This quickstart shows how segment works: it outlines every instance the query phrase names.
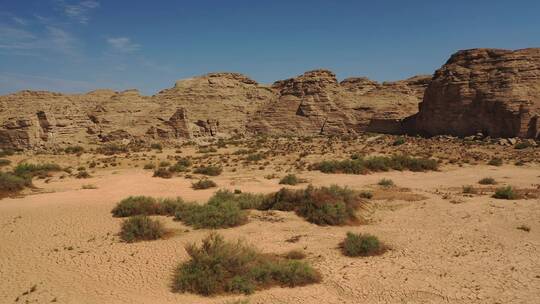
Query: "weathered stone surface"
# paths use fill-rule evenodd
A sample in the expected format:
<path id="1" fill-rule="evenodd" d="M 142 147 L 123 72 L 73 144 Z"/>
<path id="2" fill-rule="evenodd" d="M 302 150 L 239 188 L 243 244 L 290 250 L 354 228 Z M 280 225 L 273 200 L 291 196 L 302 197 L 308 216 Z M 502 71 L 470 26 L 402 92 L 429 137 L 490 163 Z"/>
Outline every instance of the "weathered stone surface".
<path id="1" fill-rule="evenodd" d="M 426 135 L 449 134 L 460 136 L 472 135 L 479 132 L 492 137 L 520 137 L 537 138 L 540 134 L 540 48 L 532 48 L 513 51 L 496 49 L 476 49 L 461 51 L 453 55 L 443 67 L 436 72 L 425 93 L 424 99 L 419 108 L 419 113 L 405 120 L 404 124 L 409 132 Z"/>
<path id="2" fill-rule="evenodd" d="M 255 133 L 282 135 L 353 134 L 366 131 L 379 132 L 386 130 L 393 130 L 397 133 L 401 133 L 402 129 L 395 119 L 402 119 L 415 112 L 424 90 L 431 76 L 420 76 L 402 81 L 385 83 L 381 84 L 366 78 L 350 78 L 338 83 L 334 74 L 326 70 L 313 70 L 294 78 L 275 82 L 272 87 L 280 93 L 277 100 L 262 107 L 260 111 L 252 117 L 248 125 L 249 130 Z"/>

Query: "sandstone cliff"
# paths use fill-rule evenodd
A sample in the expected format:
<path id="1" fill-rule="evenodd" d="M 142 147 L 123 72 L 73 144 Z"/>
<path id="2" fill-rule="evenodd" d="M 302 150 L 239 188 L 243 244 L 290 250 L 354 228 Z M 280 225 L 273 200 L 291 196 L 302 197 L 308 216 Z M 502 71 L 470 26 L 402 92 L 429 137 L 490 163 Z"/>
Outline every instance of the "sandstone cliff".
<path id="1" fill-rule="evenodd" d="M 480 132 L 491 137 L 518 137 L 539 138 L 540 131 L 540 48 L 519 50 L 477 49 L 461 51 L 453 55 L 443 67 L 437 70 L 425 93 L 423 100 L 419 107 L 419 113 L 405 120 L 404 125 L 408 132 L 426 135 L 449 134 L 461 136 L 473 135 Z"/>

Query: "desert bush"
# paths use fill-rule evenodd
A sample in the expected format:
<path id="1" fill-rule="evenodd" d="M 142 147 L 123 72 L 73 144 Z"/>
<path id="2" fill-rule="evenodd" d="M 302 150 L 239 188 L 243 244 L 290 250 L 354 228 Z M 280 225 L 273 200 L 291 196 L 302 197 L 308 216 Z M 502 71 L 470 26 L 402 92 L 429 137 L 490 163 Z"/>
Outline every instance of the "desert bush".
<path id="1" fill-rule="evenodd" d="M 462 187 L 462 193 L 467 194 L 476 194 L 477 192 L 477 190 L 471 185 L 466 185 Z"/>
<path id="2" fill-rule="evenodd" d="M 153 177 L 158 177 L 167 179 L 172 178 L 173 174 L 168 170 L 165 168 L 161 167 L 154 171 Z"/>
<path id="3" fill-rule="evenodd" d="M 247 161 L 254 162 L 259 161 L 265 158 L 265 155 L 261 153 L 252 153 L 254 154 L 249 154 L 246 158 Z"/>
<path id="4" fill-rule="evenodd" d="M 196 152 L 199 153 L 213 153 L 217 152 L 217 149 L 213 147 L 200 147 L 198 151 Z"/>
<path id="5" fill-rule="evenodd" d="M 91 189 L 98 189 L 98 187 L 92 184 L 84 184 L 86 185 L 82 185 L 82 189 L 90 190 Z"/>
<path id="6" fill-rule="evenodd" d="M 217 187 L 217 185 L 214 181 L 207 179 L 200 179 L 200 180 L 194 183 L 192 183 L 192 188 L 198 190 L 204 189 L 208 189 L 213 187 Z"/>
<path id="7" fill-rule="evenodd" d="M 179 163 L 176 163 L 168 168 L 169 171 L 174 173 L 178 173 L 187 171 L 188 169 L 187 167 Z"/>
<path id="8" fill-rule="evenodd" d="M 96 152 L 106 155 L 111 155 L 130 152 L 127 146 L 113 143 L 109 143 L 98 148 Z"/>
<path id="9" fill-rule="evenodd" d="M 513 188 L 514 187 L 508 186 L 505 187 L 497 188 L 495 192 L 492 197 L 498 199 L 503 199 L 512 200 L 517 199 L 520 197 L 518 195 Z"/>
<path id="10" fill-rule="evenodd" d="M 227 228 L 238 226 L 248 222 L 247 212 L 243 210 L 235 203 L 231 201 L 221 201 L 219 202 L 210 202 L 203 205 L 195 204 L 197 203 L 186 204 L 182 207 L 177 209 L 175 215 L 175 219 L 181 221 L 185 224 L 193 227 L 197 229 L 210 228 L 210 229 Z"/>
<path id="11" fill-rule="evenodd" d="M 166 161 L 160 161 L 159 163 L 159 167 L 166 167 L 170 166 L 170 162 Z"/>
<path id="12" fill-rule="evenodd" d="M 127 217 L 137 215 L 166 215 L 173 216 L 178 208 L 184 206 L 184 201 L 180 198 L 170 199 L 172 198 L 162 199 L 158 200 L 154 198 L 146 196 L 131 196 L 122 200 L 115 206 L 111 212 L 116 217 Z"/>
<path id="13" fill-rule="evenodd" d="M 27 176 L 21 176 L 8 172 L 0 172 L 0 192 L 9 193 L 17 192 L 22 190 L 26 187 L 32 186 L 31 178 Z"/>
<path id="14" fill-rule="evenodd" d="M 174 273 L 173 288 L 174 292 L 190 292 L 207 296 L 223 293 L 238 293 L 251 294 L 256 290 L 275 286 L 294 287 L 316 283 L 320 281 L 320 274 L 308 264 L 302 261 L 294 260 L 289 260 L 275 256 L 262 254 L 254 248 L 240 241 L 236 242 L 226 242 L 222 236 L 213 233 L 204 239 L 200 247 L 192 244 L 185 247 L 192 260 L 180 264 Z"/>
<path id="15" fill-rule="evenodd" d="M 124 241 L 129 243 L 138 241 L 147 240 L 155 240 L 161 238 L 165 235 L 166 231 L 163 225 L 158 220 L 154 220 L 144 215 L 138 215 L 124 220 L 121 226 L 120 238 Z"/>
<path id="16" fill-rule="evenodd" d="M 336 161 L 338 160 L 329 160 L 314 164 L 311 168 L 326 173 L 337 173 L 360 174 L 366 174 L 370 172 L 377 172 L 393 170 L 408 170 L 416 172 L 420 172 L 438 169 L 438 164 L 436 160 L 425 158 L 416 158 L 405 155 L 394 155 L 389 157 L 385 156 L 377 156 L 366 158 L 359 156 L 355 159 Z"/>
<path id="17" fill-rule="evenodd" d="M 234 193 L 228 190 L 218 190 L 208 201 L 209 204 L 214 204 L 218 205 L 226 201 L 229 201 L 237 204 L 240 209 L 258 209 L 265 197 L 263 194 L 244 193 L 235 191 Z"/>
<path id="18" fill-rule="evenodd" d="M 156 150 L 162 150 L 163 148 L 162 144 L 158 143 L 152 143 L 150 146 L 151 149 Z"/>
<path id="19" fill-rule="evenodd" d="M 155 165 L 154 163 L 147 163 L 149 164 L 145 164 L 143 168 L 143 169 L 148 170 L 154 170 L 156 166 Z"/>
<path id="20" fill-rule="evenodd" d="M 327 187 L 316 188 L 310 185 L 305 189 L 295 190 L 283 188 L 277 192 L 269 195 L 263 200 L 259 209 L 268 210 L 295 211 L 295 213 L 312 223 L 319 225 L 340 225 L 359 222 L 355 212 L 363 202 L 361 197 L 355 192 L 345 187 L 334 185 Z"/>
<path id="21" fill-rule="evenodd" d="M 488 163 L 488 165 L 495 166 L 501 166 L 503 164 L 503 160 L 500 158 L 492 158 Z"/>
<path id="22" fill-rule="evenodd" d="M 490 177 L 485 177 L 487 178 L 483 178 L 477 182 L 480 184 L 485 185 L 492 185 L 497 184 L 496 180 L 495 179 Z"/>
<path id="23" fill-rule="evenodd" d="M 222 173 L 222 169 L 221 167 L 213 166 L 200 166 L 193 171 L 194 173 L 206 175 L 211 176 L 217 176 L 221 174 Z"/>
<path id="24" fill-rule="evenodd" d="M 179 165 L 185 167 L 190 167 L 192 164 L 191 160 L 187 158 L 181 158 L 177 161 L 176 165 Z"/>
<path id="25" fill-rule="evenodd" d="M 294 185 L 305 182 L 303 179 L 297 177 L 297 176 L 293 174 L 289 174 L 285 176 L 279 181 L 279 184 Z"/>
<path id="26" fill-rule="evenodd" d="M 32 177 L 49 173 L 49 172 L 60 171 L 62 170 L 60 166 L 56 164 L 49 164 L 51 163 L 43 164 L 37 164 L 23 163 L 19 163 L 13 170 L 14 175 Z"/>
<path id="27" fill-rule="evenodd" d="M 3 157 L 10 156 L 14 155 L 15 152 L 13 150 L 9 149 L 0 149 L 0 157 Z"/>
<path id="28" fill-rule="evenodd" d="M 292 250 L 288 252 L 284 255 L 285 258 L 295 260 L 301 260 L 305 258 L 306 258 L 306 254 L 302 251 L 298 250 Z"/>
<path id="29" fill-rule="evenodd" d="M 363 198 L 370 199 L 373 197 L 373 193 L 369 191 L 361 191 L 359 194 L 359 196 Z"/>
<path id="30" fill-rule="evenodd" d="M 379 180 L 378 185 L 385 187 L 391 187 L 395 185 L 393 181 L 390 179 L 382 178 L 384 179 Z"/>
<path id="31" fill-rule="evenodd" d="M 0 159 L 0 167 L 7 166 L 11 164 L 11 161 L 7 159 Z"/>
<path id="32" fill-rule="evenodd" d="M 83 179 L 90 178 L 91 176 L 86 170 L 82 170 L 78 172 L 75 176 L 75 177 L 79 179 Z"/>
<path id="33" fill-rule="evenodd" d="M 514 147 L 516 149 L 524 149 L 528 148 L 532 146 L 529 142 L 521 142 L 517 143 Z"/>
<path id="34" fill-rule="evenodd" d="M 350 232 L 348 232 L 345 239 L 341 244 L 342 251 L 344 255 L 353 257 L 362 256 L 369 256 L 378 255 L 384 253 L 387 249 L 385 245 L 375 236 L 367 234 L 357 234 Z"/>
<path id="35" fill-rule="evenodd" d="M 81 146 L 69 146 L 64 149 L 64 151 L 65 153 L 70 154 L 78 154 L 84 152 L 84 148 Z"/>
<path id="36" fill-rule="evenodd" d="M 394 146 L 398 146 L 404 144 L 406 142 L 405 138 L 401 137 L 399 137 L 391 144 Z"/>

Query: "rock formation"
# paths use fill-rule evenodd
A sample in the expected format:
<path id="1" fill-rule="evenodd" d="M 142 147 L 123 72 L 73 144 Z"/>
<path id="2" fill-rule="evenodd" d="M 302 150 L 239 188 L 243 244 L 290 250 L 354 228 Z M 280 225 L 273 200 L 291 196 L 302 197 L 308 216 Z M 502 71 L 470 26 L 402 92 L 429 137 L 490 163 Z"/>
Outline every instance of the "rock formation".
<path id="1" fill-rule="evenodd" d="M 248 125 L 251 132 L 258 133 L 280 135 L 355 134 L 367 131 L 377 132 L 398 126 L 397 132 L 401 132 L 399 125 L 400 120 L 414 113 L 425 87 L 431 77 L 425 76 L 420 76 L 403 81 L 379 84 L 366 78 L 349 78 L 339 83 L 332 72 L 325 70 L 313 70 L 294 78 L 275 82 L 272 87 L 278 92 L 277 100 L 262 107 L 258 113 L 254 115 Z M 380 120 L 374 125 L 371 120 Z"/>
<path id="2" fill-rule="evenodd" d="M 423 100 L 419 107 L 419 113 L 405 120 L 404 125 L 408 132 L 426 135 L 450 134 L 460 136 L 466 136 L 480 133 L 494 137 L 516 137 L 539 138 L 540 131 L 540 48 L 513 51 L 494 49 L 476 49 L 461 51 L 453 55 L 443 67 L 437 70 L 430 84 L 427 89 Z"/>

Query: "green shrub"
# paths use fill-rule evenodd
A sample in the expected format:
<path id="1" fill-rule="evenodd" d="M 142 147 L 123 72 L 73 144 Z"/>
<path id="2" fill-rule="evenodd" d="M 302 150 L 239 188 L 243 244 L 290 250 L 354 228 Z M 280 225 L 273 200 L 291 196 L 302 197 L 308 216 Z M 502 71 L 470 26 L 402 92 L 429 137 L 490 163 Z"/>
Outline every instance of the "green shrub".
<path id="1" fill-rule="evenodd" d="M 163 148 L 162 144 L 158 143 L 152 143 L 150 146 L 151 149 L 156 150 L 162 150 Z"/>
<path id="2" fill-rule="evenodd" d="M 500 158 L 492 158 L 488 163 L 488 165 L 495 166 L 499 166 L 503 165 L 503 160 Z"/>
<path id="3" fill-rule="evenodd" d="M 517 143 L 514 147 L 516 149 L 524 149 L 528 148 L 532 146 L 530 143 L 526 142 L 521 142 Z"/>
<path id="4" fill-rule="evenodd" d="M 131 196 L 122 200 L 115 206 L 111 212 L 116 217 L 127 217 L 137 215 L 165 215 L 174 216 L 177 209 L 184 206 L 184 202 L 181 198 L 171 199 L 170 198 L 157 200 L 154 198 L 146 196 Z"/>
<path id="5" fill-rule="evenodd" d="M 12 173 L 4 172 L 0 172 L 0 196 L 2 193 L 12 193 L 17 192 L 22 190 L 26 187 L 30 187 L 32 185 L 31 178 L 27 176 L 19 176 Z"/>
<path id="6" fill-rule="evenodd" d="M 123 221 L 121 228 L 120 237 L 122 240 L 129 243 L 137 241 L 148 240 L 155 240 L 161 238 L 165 235 L 166 231 L 163 225 L 158 220 L 154 220 L 144 215 L 136 215 L 138 216 L 131 217 Z"/>
<path id="7" fill-rule="evenodd" d="M 314 164 L 311 168 L 326 173 L 336 173 L 359 174 L 366 174 L 370 172 L 377 172 L 393 170 L 397 170 L 401 171 L 405 169 L 416 172 L 420 172 L 438 169 L 438 164 L 436 160 L 424 158 L 415 158 L 404 155 L 394 155 L 389 157 L 383 156 L 377 156 L 366 158 L 359 156 L 355 159 L 345 160 L 340 161 L 334 160 L 329 160 Z"/>
<path id="8" fill-rule="evenodd" d="M 402 137 L 398 137 L 393 143 L 392 145 L 394 146 L 398 146 L 404 144 L 406 142 L 405 138 Z"/>
<path id="9" fill-rule="evenodd" d="M 170 162 L 166 161 L 162 161 L 159 163 L 159 167 L 166 167 L 170 166 Z"/>
<path id="10" fill-rule="evenodd" d="M 361 191 L 359 194 L 359 196 L 363 198 L 370 199 L 373 197 L 373 193 L 369 191 Z"/>
<path id="11" fill-rule="evenodd" d="M 378 255 L 384 253 L 387 249 L 385 245 L 375 236 L 367 234 L 356 234 L 348 231 L 346 238 L 341 244 L 342 251 L 344 255 L 353 257 L 362 256 L 369 256 Z"/>
<path id="12" fill-rule="evenodd" d="M 247 161 L 254 162 L 259 161 L 265 158 L 265 155 L 261 153 L 252 153 L 254 154 L 249 154 L 246 158 Z"/>
<path id="13" fill-rule="evenodd" d="M 483 178 L 477 182 L 480 184 L 485 185 L 492 185 L 497 184 L 496 180 L 494 178 L 488 177 L 487 178 Z"/>
<path id="14" fill-rule="evenodd" d="M 316 283 L 320 281 L 320 274 L 308 264 L 302 261 L 294 260 L 289 260 L 275 256 L 262 254 L 254 248 L 240 241 L 236 242 L 226 242 L 220 235 L 212 233 L 205 239 L 200 247 L 192 244 L 185 247 L 192 260 L 180 264 L 174 273 L 173 288 L 174 292 L 189 292 L 207 296 L 224 293 L 239 293 L 250 294 L 257 290 L 274 286 L 293 287 Z"/>
<path id="15" fill-rule="evenodd" d="M 190 167 L 192 164 L 191 160 L 187 158 L 182 158 L 177 161 L 176 165 L 179 165 L 185 167 Z"/>
<path id="16" fill-rule="evenodd" d="M 143 168 L 143 169 L 148 170 L 154 170 L 156 166 L 155 165 L 154 163 L 147 163 L 149 164 L 145 164 Z"/>
<path id="17" fill-rule="evenodd" d="M 214 181 L 207 179 L 200 179 L 200 180 L 194 183 L 192 183 L 192 188 L 198 190 L 204 189 L 208 189 L 213 187 L 217 187 L 217 185 Z"/>
<path id="18" fill-rule="evenodd" d="M 172 178 L 173 175 L 172 172 L 171 172 L 165 168 L 161 167 L 154 171 L 153 177 L 158 177 L 167 179 Z"/>
<path id="19" fill-rule="evenodd" d="M 382 178 L 384 179 L 381 179 L 378 183 L 378 185 L 385 187 L 391 187 L 395 185 L 393 181 L 390 179 Z"/>
<path id="20" fill-rule="evenodd" d="M 78 154 L 84 152 L 84 148 L 81 146 L 69 146 L 64 149 L 64 152 L 68 154 Z"/>
<path id="21" fill-rule="evenodd" d="M 204 153 L 202 154 L 209 153 L 213 153 L 217 152 L 217 149 L 213 147 L 200 147 L 198 151 L 196 152 L 200 153 Z"/>
<path id="22" fill-rule="evenodd" d="M 359 194 L 345 187 L 345 188 L 334 185 L 327 187 L 316 188 L 310 185 L 305 189 L 295 190 L 283 188 L 278 192 L 268 195 L 263 201 L 259 209 L 268 210 L 295 211 L 295 213 L 312 223 L 319 225 L 340 225 L 359 222 L 355 212 L 360 206 L 363 201 Z"/>
<path id="23" fill-rule="evenodd" d="M 515 191 L 511 186 L 507 186 L 505 187 L 497 188 L 493 196 L 492 197 L 497 199 L 501 199 L 514 200 L 519 198 L 518 194 Z"/>
<path id="24" fill-rule="evenodd" d="M 297 177 L 297 176 L 293 174 L 289 174 L 285 176 L 279 181 L 279 184 L 294 185 L 304 182 L 304 180 Z"/>
<path id="25" fill-rule="evenodd" d="M 0 159 L 0 167 L 7 166 L 11 164 L 11 161 L 7 159 Z"/>
<path id="26" fill-rule="evenodd" d="M 211 176 L 217 176 L 221 174 L 222 173 L 222 169 L 221 167 L 213 166 L 200 166 L 194 170 L 194 173 L 206 175 Z"/>
<path id="27" fill-rule="evenodd" d="M 27 176 L 31 177 L 44 175 L 50 172 L 58 171 L 62 170 L 60 166 L 56 164 L 38 164 L 20 163 L 14 168 L 13 173 L 19 176 Z"/>
<path id="28" fill-rule="evenodd" d="M 197 229 L 209 228 L 211 229 L 228 228 L 246 224 L 248 219 L 246 211 L 240 209 L 240 207 L 236 203 L 229 201 L 224 201 L 222 202 L 217 202 L 201 205 L 193 203 L 184 205 L 183 207 L 176 210 L 175 219 L 181 221 L 185 224 L 193 227 Z"/>
<path id="29" fill-rule="evenodd" d="M 175 165 L 170 166 L 168 170 L 171 172 L 176 173 L 184 172 L 188 170 L 189 169 L 185 166 L 179 163 L 173 164 Z"/>
<path id="30" fill-rule="evenodd" d="M 238 193 L 235 191 L 234 193 L 228 190 L 218 190 L 208 201 L 209 205 L 210 204 L 218 205 L 226 201 L 232 202 L 238 205 L 239 209 L 258 209 L 262 203 L 265 197 L 263 194 L 244 193 L 240 192 Z"/>

